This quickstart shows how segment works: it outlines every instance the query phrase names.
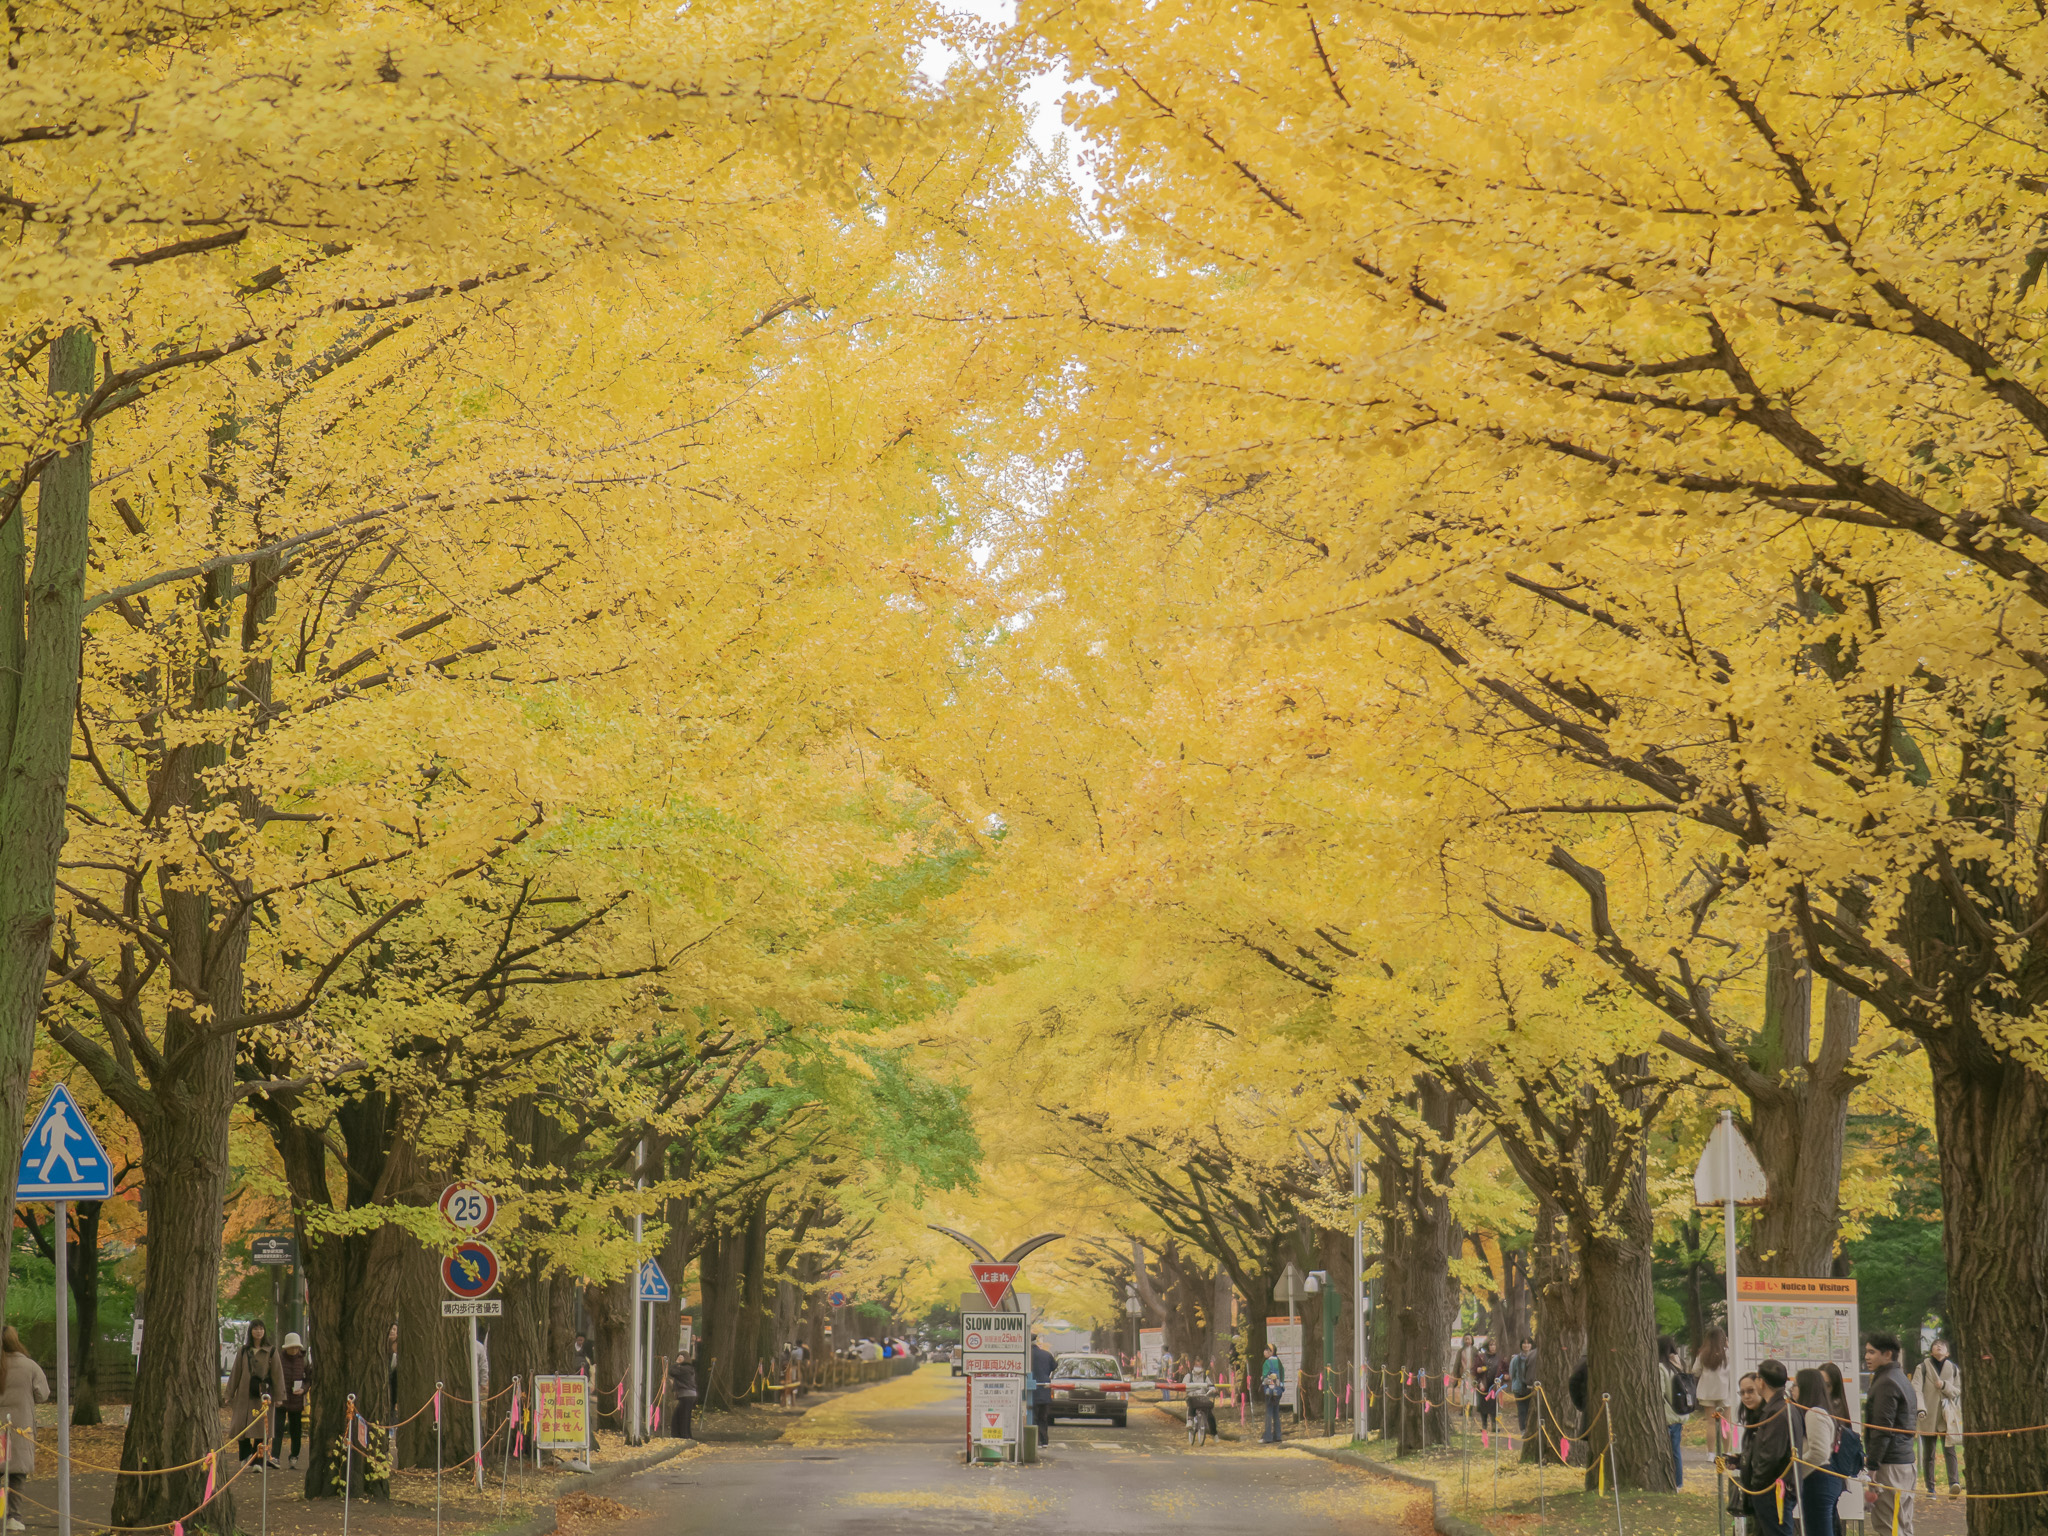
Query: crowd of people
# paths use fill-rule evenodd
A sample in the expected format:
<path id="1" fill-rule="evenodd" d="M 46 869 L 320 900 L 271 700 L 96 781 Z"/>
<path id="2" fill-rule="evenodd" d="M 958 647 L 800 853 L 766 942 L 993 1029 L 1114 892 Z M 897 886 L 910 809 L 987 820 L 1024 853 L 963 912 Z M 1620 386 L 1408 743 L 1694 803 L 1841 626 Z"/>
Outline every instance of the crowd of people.
<path id="1" fill-rule="evenodd" d="M 1726 1422 L 1722 1465 L 1730 1479 L 1729 1510 L 1756 1536 L 1840 1536 L 1843 1526 L 1836 1509 L 1851 1479 L 1864 1483 L 1871 1529 L 1912 1536 L 1914 1491 L 1921 1476 L 1928 1494 L 1935 1494 L 1937 1462 L 1943 1465 L 1948 1496 L 1960 1497 L 1965 1491 L 1957 1460 L 1962 1433 L 1961 1374 L 1946 1340 L 1936 1339 L 1909 1379 L 1899 1338 L 1886 1332 L 1868 1335 L 1863 1353 L 1869 1384 L 1860 1433 L 1850 1403 L 1851 1386 L 1835 1363 L 1793 1370 L 1780 1360 L 1766 1359 L 1753 1371 L 1734 1378 L 1724 1330 L 1710 1327 L 1689 1360 L 1669 1335 L 1657 1340 L 1661 1410 L 1670 1441 L 1675 1486 L 1684 1487 L 1684 1431 L 1697 1415 Z M 1515 1353 L 1496 1349 L 1485 1336 L 1467 1334 L 1455 1342 L 1450 1373 L 1452 1406 L 1467 1411 L 1483 1430 L 1497 1429 L 1501 1400 L 1515 1403 L 1518 1433 L 1529 1434 L 1538 1381 L 1534 1343 L 1525 1337 Z M 1567 1393 L 1581 1428 L 1589 1425 L 1586 1364 L 1583 1359 L 1568 1380 Z"/>

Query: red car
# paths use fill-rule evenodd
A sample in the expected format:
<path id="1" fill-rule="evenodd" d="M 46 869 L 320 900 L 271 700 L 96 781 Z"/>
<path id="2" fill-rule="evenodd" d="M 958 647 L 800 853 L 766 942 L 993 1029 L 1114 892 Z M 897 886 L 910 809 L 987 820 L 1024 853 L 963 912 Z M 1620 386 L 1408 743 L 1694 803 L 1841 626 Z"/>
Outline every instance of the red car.
<path id="1" fill-rule="evenodd" d="M 1056 1419 L 1107 1419 L 1120 1427 L 1126 1425 L 1131 1386 L 1114 1356 L 1095 1354 L 1068 1354 L 1057 1357 L 1051 1384 L 1051 1418 Z"/>

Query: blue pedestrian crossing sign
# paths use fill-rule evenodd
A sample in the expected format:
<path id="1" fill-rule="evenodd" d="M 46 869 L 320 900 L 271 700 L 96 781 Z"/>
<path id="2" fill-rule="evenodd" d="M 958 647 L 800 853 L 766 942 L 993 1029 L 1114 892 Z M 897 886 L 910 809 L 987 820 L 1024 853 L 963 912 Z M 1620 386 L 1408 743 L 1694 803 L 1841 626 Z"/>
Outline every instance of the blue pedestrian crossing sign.
<path id="1" fill-rule="evenodd" d="M 671 1298 L 670 1287 L 657 1261 L 651 1258 L 642 1262 L 639 1274 L 638 1287 L 638 1301 L 643 1302 L 668 1302 Z"/>
<path id="2" fill-rule="evenodd" d="M 24 1142 L 17 1173 L 17 1201 L 106 1200 L 113 1195 L 112 1169 L 106 1154 L 67 1088 L 58 1084 L 36 1118 Z"/>

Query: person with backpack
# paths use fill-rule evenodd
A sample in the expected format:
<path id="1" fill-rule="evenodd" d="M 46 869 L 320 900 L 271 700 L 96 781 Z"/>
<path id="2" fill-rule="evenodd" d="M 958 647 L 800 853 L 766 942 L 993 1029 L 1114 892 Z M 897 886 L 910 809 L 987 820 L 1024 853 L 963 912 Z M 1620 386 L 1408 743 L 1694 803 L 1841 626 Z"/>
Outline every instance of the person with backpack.
<path id="1" fill-rule="evenodd" d="M 1800 1498 L 1802 1536 L 1834 1536 L 1837 1507 L 1845 1482 L 1833 1467 L 1840 1438 L 1824 1376 L 1818 1368 L 1801 1368 L 1792 1385 L 1790 1399 L 1796 1406 L 1793 1419 Z"/>
<path id="2" fill-rule="evenodd" d="M 1659 1355 L 1658 1366 L 1663 1392 L 1664 1419 L 1670 1439 L 1674 1473 L 1674 1488 L 1683 1490 L 1682 1438 L 1684 1427 L 1697 1405 L 1696 1378 L 1684 1369 L 1677 1343 L 1673 1337 L 1664 1334 L 1656 1341 Z"/>
<path id="3" fill-rule="evenodd" d="M 1844 1480 L 1845 1486 L 1848 1481 L 1861 1478 L 1865 1470 L 1865 1456 L 1863 1442 L 1850 1413 L 1845 1380 L 1841 1369 L 1833 1361 L 1824 1361 L 1820 1369 L 1828 1390 L 1830 1409 L 1836 1423 L 1837 1443 L 1830 1465 Z M 1838 1505 L 1833 1520 L 1835 1536 L 1843 1536 L 1843 1522 Z"/>
<path id="4" fill-rule="evenodd" d="M 1521 1350 L 1513 1356 L 1509 1366 L 1508 1388 L 1516 1403 L 1519 1435 L 1525 1439 L 1528 1434 L 1537 1365 L 1537 1357 L 1532 1340 L 1526 1337 L 1521 1340 Z"/>
<path id="5" fill-rule="evenodd" d="M 1275 1346 L 1267 1344 L 1266 1356 L 1261 1369 L 1261 1390 L 1265 1407 L 1265 1428 L 1261 1443 L 1279 1444 L 1283 1439 L 1281 1424 L 1281 1405 L 1285 1387 L 1285 1369 Z"/>

